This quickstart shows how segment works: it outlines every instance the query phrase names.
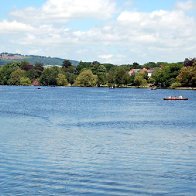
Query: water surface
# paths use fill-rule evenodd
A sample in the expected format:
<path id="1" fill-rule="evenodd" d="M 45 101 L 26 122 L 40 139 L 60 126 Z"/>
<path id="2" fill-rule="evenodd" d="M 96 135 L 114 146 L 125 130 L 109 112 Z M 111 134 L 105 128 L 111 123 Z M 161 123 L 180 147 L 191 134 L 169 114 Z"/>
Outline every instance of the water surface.
<path id="1" fill-rule="evenodd" d="M 118 89 L 96 88 L 62 88 L 42 87 L 40 91 L 35 87 L 10 87 L 0 86 L 0 195 L 121 195 L 196 195 L 196 189 L 196 91 L 159 90 L 153 91 L 146 89 Z M 170 95 L 181 95 L 189 97 L 189 101 L 163 101 L 162 98 Z"/>

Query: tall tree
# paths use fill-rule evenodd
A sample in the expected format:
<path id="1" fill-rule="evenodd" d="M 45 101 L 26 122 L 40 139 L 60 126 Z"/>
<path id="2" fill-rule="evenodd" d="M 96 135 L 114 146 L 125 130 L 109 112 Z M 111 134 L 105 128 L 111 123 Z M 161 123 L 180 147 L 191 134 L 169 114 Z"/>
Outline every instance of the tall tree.
<path id="1" fill-rule="evenodd" d="M 13 63 L 11 63 L 1 67 L 0 70 L 0 84 L 5 85 L 6 85 L 10 82 L 8 82 L 11 76 L 11 73 L 21 67 L 20 66 L 20 65 L 17 61 L 17 63 L 15 62 Z"/>
<path id="2" fill-rule="evenodd" d="M 69 60 L 65 59 L 63 62 L 62 66 L 63 68 L 67 68 L 73 65 L 71 63 Z"/>
<path id="3" fill-rule="evenodd" d="M 8 81 L 8 84 L 13 85 L 20 85 L 20 81 L 22 77 L 25 77 L 25 71 L 20 69 L 19 67 L 18 69 L 17 69 L 11 73 L 10 78 Z"/>
<path id="4" fill-rule="evenodd" d="M 33 67 L 32 69 L 26 71 L 28 72 L 26 73 L 27 77 L 29 77 L 32 81 L 39 78 L 42 74 L 44 70 L 44 67 L 42 63 L 36 63 Z"/>
<path id="5" fill-rule="evenodd" d="M 80 61 L 77 67 L 76 68 L 76 73 L 78 74 L 84 69 L 90 69 L 91 65 L 91 62 L 86 62 Z"/>
<path id="6" fill-rule="evenodd" d="M 145 73 L 137 73 L 134 79 L 134 84 L 137 86 L 147 86 L 147 80 L 145 78 Z"/>
<path id="7" fill-rule="evenodd" d="M 87 69 L 88 70 L 83 70 L 78 76 L 76 79 L 75 84 L 76 86 L 87 87 L 91 87 L 96 86 L 97 80 L 97 76 L 92 73 L 92 71 Z"/>
<path id="8" fill-rule="evenodd" d="M 76 71 L 76 67 L 73 66 L 69 60 L 64 60 L 62 66 L 63 72 L 64 72 L 68 82 L 69 83 L 72 85 L 74 83 L 76 76 L 75 77 Z"/>
<path id="9" fill-rule="evenodd" d="M 57 85 L 57 78 L 60 71 L 61 70 L 57 67 L 49 67 L 45 69 L 44 70 L 40 78 L 40 81 L 42 85 L 47 85 L 45 86 L 52 85 Z"/>
<path id="10" fill-rule="evenodd" d="M 68 84 L 68 82 L 65 75 L 61 73 L 59 73 L 57 77 L 57 85 L 60 86 L 67 86 Z"/>
<path id="11" fill-rule="evenodd" d="M 129 83 L 130 79 L 130 75 L 128 73 L 127 69 L 125 67 L 119 66 L 120 67 L 116 67 L 116 71 L 115 80 L 117 86 L 119 87 L 125 85 L 127 85 Z"/>
<path id="12" fill-rule="evenodd" d="M 161 85 L 163 87 L 169 87 L 173 84 L 172 83 L 176 82 L 176 78 L 178 75 L 183 65 L 178 63 L 173 63 L 164 65 L 160 68 L 155 70 L 155 71 L 152 76 L 152 77 L 154 80 L 156 85 Z"/>
<path id="13" fill-rule="evenodd" d="M 22 70 L 28 71 L 32 69 L 33 69 L 33 65 L 26 61 L 22 61 L 20 67 Z"/>
<path id="14" fill-rule="evenodd" d="M 192 66 L 196 66 L 196 58 L 185 58 L 184 62 L 184 66 L 187 67 Z"/>
<path id="15" fill-rule="evenodd" d="M 111 68 L 107 74 L 107 78 L 108 86 L 111 87 L 115 87 L 116 83 L 116 67 L 112 67 L 114 68 Z"/>
<path id="16" fill-rule="evenodd" d="M 188 86 L 192 87 L 196 87 L 196 66 L 186 66 L 188 67 L 183 67 L 180 71 L 179 75 L 177 76 L 177 80 L 181 85 L 186 87 Z"/>

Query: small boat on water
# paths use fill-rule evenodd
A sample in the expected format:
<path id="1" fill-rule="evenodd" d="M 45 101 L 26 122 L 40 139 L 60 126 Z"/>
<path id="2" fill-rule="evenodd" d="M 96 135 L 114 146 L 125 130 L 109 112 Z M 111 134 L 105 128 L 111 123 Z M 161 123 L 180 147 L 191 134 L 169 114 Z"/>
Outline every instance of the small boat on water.
<path id="1" fill-rule="evenodd" d="M 157 87 L 155 86 L 150 88 L 152 89 L 150 90 L 157 90 Z"/>
<path id="2" fill-rule="evenodd" d="M 114 89 L 116 87 L 114 86 L 110 86 L 109 89 Z"/>
<path id="3" fill-rule="evenodd" d="M 171 96 L 163 98 L 163 100 L 188 100 L 188 98 L 181 96 Z"/>

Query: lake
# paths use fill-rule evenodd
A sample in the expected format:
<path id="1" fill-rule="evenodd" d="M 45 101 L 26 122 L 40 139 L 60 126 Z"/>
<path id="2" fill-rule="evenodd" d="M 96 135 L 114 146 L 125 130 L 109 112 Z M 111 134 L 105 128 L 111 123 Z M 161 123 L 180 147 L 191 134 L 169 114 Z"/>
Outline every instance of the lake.
<path id="1" fill-rule="evenodd" d="M 35 87 L 16 87 L 0 86 L 0 195 L 120 195 L 196 195 L 196 91 L 160 90 L 152 91 L 148 89 L 125 89 L 57 87 L 43 87 L 39 90 Z M 189 101 L 165 101 L 161 98 L 171 95 L 181 95 L 189 98 Z"/>

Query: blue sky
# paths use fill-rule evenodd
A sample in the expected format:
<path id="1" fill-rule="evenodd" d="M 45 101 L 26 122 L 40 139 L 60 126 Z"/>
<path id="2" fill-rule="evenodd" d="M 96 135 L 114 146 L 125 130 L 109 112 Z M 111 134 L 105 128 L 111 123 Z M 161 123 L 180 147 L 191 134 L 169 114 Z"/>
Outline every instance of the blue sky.
<path id="1" fill-rule="evenodd" d="M 10 12 L 15 9 L 20 9 L 30 6 L 41 6 L 44 2 L 44 0 L 0 0 L 0 17 L 3 18 L 9 15 L 9 11 Z"/>
<path id="2" fill-rule="evenodd" d="M 176 1 L 174 0 L 149 0 L 151 1 L 147 0 L 138 0 L 140 1 L 135 1 L 134 4 L 137 8 L 143 11 L 151 11 L 159 9 L 170 9 L 174 6 Z"/>
<path id="3" fill-rule="evenodd" d="M 6 16 L 8 13 L 14 9 L 19 9 L 31 6 L 33 6 L 37 7 L 43 5 L 44 2 L 46 2 L 46 0 L 0 0 L 0 6 L 1 4 L 0 11 L 1 17 L 4 16 Z M 142 11 L 150 11 L 158 9 L 171 9 L 174 4 L 175 4 L 176 0 L 138 0 L 133 2 L 131 1 L 130 1 L 132 5 L 133 5 L 138 9 Z M 118 0 L 117 3 L 120 6 L 122 4 L 122 0 Z"/>
<path id="4" fill-rule="evenodd" d="M 127 2 L 131 2 L 130 5 L 134 5 L 126 8 L 129 9 L 134 9 L 132 8 L 142 11 L 151 11 L 160 9 L 164 9 L 168 10 L 172 9 L 175 4 L 176 4 L 177 0 L 144 0 L 126 1 L 127 0 L 123 1 L 125 2 L 124 5 Z M 42 6 L 45 1 L 46 3 L 46 0 L 13 0 L 0 0 L 0 5 L 4 5 L 0 7 L 0 17 L 2 18 L 8 15 L 10 11 L 14 10 L 15 9 L 19 9 L 32 6 L 37 7 Z M 116 0 L 117 3 L 120 7 L 122 4 L 122 0 Z"/>
<path id="5" fill-rule="evenodd" d="M 171 61 L 169 62 L 181 61 L 188 57 L 194 57 L 196 48 L 196 0 L 97 0 L 16 0 L 0 0 L 0 52 L 18 52 L 24 54 L 30 54 L 52 56 L 78 60 L 89 61 L 97 60 L 101 62 L 109 62 L 117 64 L 137 62 L 143 63 L 151 61 Z"/>

